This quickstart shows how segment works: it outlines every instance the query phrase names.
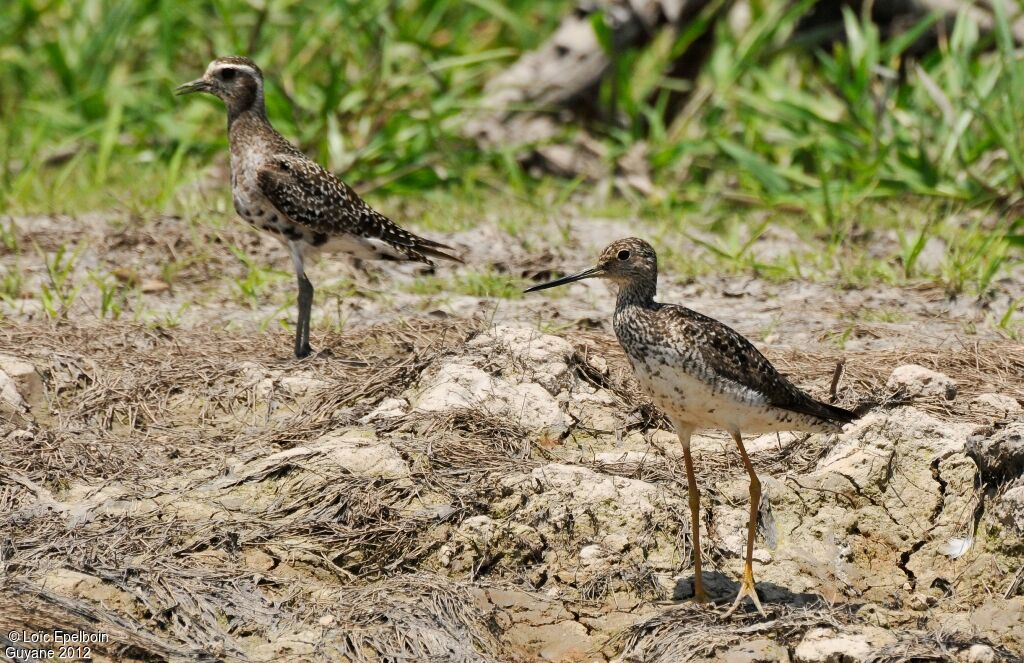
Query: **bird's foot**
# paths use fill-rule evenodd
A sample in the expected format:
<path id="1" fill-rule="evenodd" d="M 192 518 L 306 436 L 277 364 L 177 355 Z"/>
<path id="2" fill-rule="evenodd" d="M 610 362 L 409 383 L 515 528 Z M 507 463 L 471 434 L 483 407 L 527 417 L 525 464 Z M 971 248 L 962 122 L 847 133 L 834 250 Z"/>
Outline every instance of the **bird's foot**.
<path id="1" fill-rule="evenodd" d="M 712 609 L 716 607 L 715 602 L 705 590 L 702 584 L 698 584 L 692 595 L 688 596 L 684 595 L 679 595 L 668 600 L 656 602 L 657 605 L 662 605 L 668 607 L 683 608 L 691 605 L 695 605 L 701 608 L 707 608 Z"/>
<path id="2" fill-rule="evenodd" d="M 761 604 L 757 594 L 752 572 L 745 572 L 740 589 L 732 605 L 723 615 L 724 619 L 730 617 L 737 609 L 745 597 L 749 597 L 752 601 L 757 610 L 762 617 L 767 617 L 766 613 Z"/>
<path id="3" fill-rule="evenodd" d="M 309 356 L 314 352 L 310 345 L 306 344 L 305 346 L 300 347 L 296 347 L 295 352 L 295 359 L 303 359 Z"/>
<path id="4" fill-rule="evenodd" d="M 692 601 L 703 606 L 708 605 L 713 605 L 713 601 L 702 586 L 696 589 L 692 597 Z"/>

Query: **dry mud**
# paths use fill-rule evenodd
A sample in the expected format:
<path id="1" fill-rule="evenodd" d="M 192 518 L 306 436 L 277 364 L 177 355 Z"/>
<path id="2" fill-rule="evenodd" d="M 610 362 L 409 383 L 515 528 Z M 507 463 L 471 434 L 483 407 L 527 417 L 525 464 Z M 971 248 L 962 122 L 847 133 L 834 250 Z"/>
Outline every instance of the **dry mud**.
<path id="1" fill-rule="evenodd" d="M 342 331 L 326 329 L 327 303 L 317 300 L 316 357 L 297 363 L 289 357 L 289 334 L 252 323 L 260 314 L 229 300 L 233 262 L 218 253 L 185 269 L 173 288 L 147 294 L 150 312 L 194 301 L 177 327 L 98 319 L 82 302 L 59 322 L 44 319 L 29 301 L 8 305 L 0 336 L 0 633 L 79 630 L 108 635 L 92 649 L 94 660 L 591 661 L 1017 661 L 1024 657 L 1024 414 L 1024 348 L 987 327 L 985 306 L 950 300 L 932 288 L 838 291 L 825 286 L 718 277 L 663 285 L 662 299 L 687 302 L 751 335 L 784 372 L 819 397 L 828 398 L 835 363 L 846 360 L 836 399 L 864 416 L 839 435 L 768 435 L 747 440 L 766 491 L 754 566 L 768 619 L 749 611 L 730 619 L 690 603 L 692 552 L 681 450 L 666 421 L 641 397 L 605 324 L 612 303 L 604 285 L 585 286 L 561 298 L 504 301 L 408 294 L 347 297 Z M 706 577 L 713 597 L 727 604 L 738 587 L 748 483 L 729 438 L 710 430 L 695 439 Z M 145 231 L 77 220 L 60 237 L 90 238 L 81 269 L 118 262 L 151 279 L 169 249 L 180 256 L 196 249 L 176 235 L 157 233 L 164 219 Z M 535 275 L 554 261 L 577 268 L 602 241 L 630 232 L 622 223 L 592 222 L 586 241 L 554 254 L 517 243 L 487 226 L 449 239 L 473 246 L 516 248 L 468 250 L 513 277 Z M 54 249 L 63 221 L 47 219 L 33 226 L 42 253 Z M 863 322 L 856 311 L 898 308 L 899 322 Z M 276 260 L 276 252 L 245 234 L 231 240 Z M 375 285 L 410 281 L 411 268 L 388 271 Z M 839 324 L 852 326 L 842 351 L 829 337 Z M 29 285 L 45 270 L 22 254 Z"/>

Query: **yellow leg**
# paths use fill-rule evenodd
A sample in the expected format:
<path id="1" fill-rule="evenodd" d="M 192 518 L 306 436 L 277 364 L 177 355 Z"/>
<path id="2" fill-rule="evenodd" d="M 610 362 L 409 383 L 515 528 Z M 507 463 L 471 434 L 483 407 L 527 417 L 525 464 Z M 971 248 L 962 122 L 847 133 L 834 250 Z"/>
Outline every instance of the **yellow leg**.
<path id="1" fill-rule="evenodd" d="M 698 603 L 709 603 L 710 599 L 704 588 L 702 572 L 702 558 L 699 533 L 700 513 L 700 494 L 697 486 L 690 446 L 690 438 L 693 431 L 693 427 L 680 425 L 673 422 L 684 452 L 684 460 L 687 476 L 689 505 L 691 518 L 691 534 L 693 550 L 694 570 L 694 601 Z"/>
<path id="2" fill-rule="evenodd" d="M 738 447 L 740 455 L 750 479 L 750 506 L 747 542 L 744 571 L 740 590 L 734 602 L 724 616 L 728 617 L 735 612 L 744 597 L 750 597 L 761 616 L 767 616 L 757 596 L 752 566 L 753 556 L 753 550 L 761 496 L 761 489 L 760 482 L 746 452 L 739 432 L 735 430 L 732 434 Z"/>

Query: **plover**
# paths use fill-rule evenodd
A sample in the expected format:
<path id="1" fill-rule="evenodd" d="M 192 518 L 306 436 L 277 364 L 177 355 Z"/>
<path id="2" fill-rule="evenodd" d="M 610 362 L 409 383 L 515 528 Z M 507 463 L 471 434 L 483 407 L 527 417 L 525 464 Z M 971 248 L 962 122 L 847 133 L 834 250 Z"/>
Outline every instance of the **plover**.
<path id="1" fill-rule="evenodd" d="M 305 272 L 305 261 L 320 250 L 345 252 L 360 259 L 416 261 L 433 265 L 432 257 L 460 262 L 450 246 L 414 235 L 373 209 L 346 184 L 306 156 L 274 129 L 268 119 L 264 102 L 264 79 L 260 68 L 249 58 L 232 56 L 219 58 L 210 63 L 203 77 L 177 87 L 177 95 L 204 92 L 220 98 L 227 107 L 233 201 L 237 213 L 251 225 L 276 237 L 288 246 L 298 281 L 298 313 L 294 353 L 298 359 L 309 355 L 310 316 L 314 290 Z"/>
<path id="2" fill-rule="evenodd" d="M 682 445 L 687 476 L 694 556 L 694 600 L 704 603 L 709 600 L 703 584 L 699 535 L 699 496 L 690 447 L 690 438 L 695 429 L 722 428 L 733 437 L 750 480 L 750 504 L 744 570 L 740 590 L 725 616 L 733 614 L 745 596 L 750 598 L 761 615 L 765 615 L 755 589 L 752 562 L 754 541 L 762 487 L 742 442 L 741 434 L 777 431 L 835 432 L 856 417 L 852 412 L 814 399 L 787 380 L 748 340 L 726 325 L 683 306 L 655 302 L 658 262 L 654 249 L 642 239 L 630 238 L 613 242 L 602 253 L 595 267 L 525 290 L 531 292 L 591 278 L 604 278 L 617 284 L 619 289 L 613 319 L 613 329 L 644 390 L 671 420 Z"/>

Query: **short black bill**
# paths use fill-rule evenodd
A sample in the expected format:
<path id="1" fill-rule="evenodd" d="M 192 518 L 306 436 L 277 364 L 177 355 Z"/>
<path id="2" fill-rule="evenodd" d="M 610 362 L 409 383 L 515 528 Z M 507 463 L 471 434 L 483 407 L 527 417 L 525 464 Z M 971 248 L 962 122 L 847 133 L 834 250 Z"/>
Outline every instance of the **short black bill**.
<path id="1" fill-rule="evenodd" d="M 176 95 L 182 95 L 199 92 L 204 92 L 209 90 L 209 84 L 203 79 L 198 79 L 178 86 L 175 90 Z"/>
<path id="2" fill-rule="evenodd" d="M 528 293 L 546 289 L 594 277 L 598 277 L 604 274 L 602 269 L 598 267 L 595 267 L 558 279 L 531 287 L 525 290 L 524 293 Z"/>

